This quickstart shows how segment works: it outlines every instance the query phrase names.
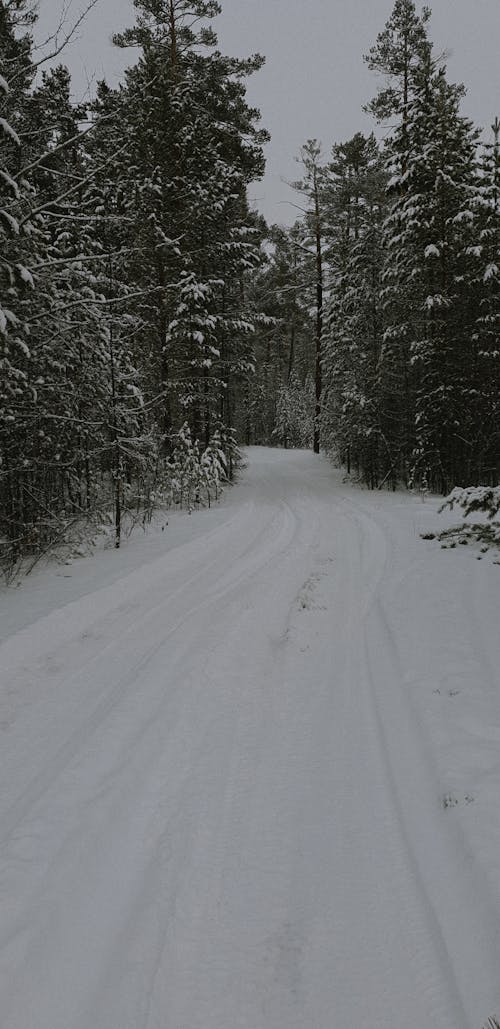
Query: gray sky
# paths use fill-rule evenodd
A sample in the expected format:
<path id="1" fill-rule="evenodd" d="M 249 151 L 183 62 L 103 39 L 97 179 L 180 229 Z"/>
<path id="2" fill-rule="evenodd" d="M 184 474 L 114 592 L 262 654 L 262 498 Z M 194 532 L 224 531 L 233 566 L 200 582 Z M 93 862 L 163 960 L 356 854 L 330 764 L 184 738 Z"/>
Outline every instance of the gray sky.
<path id="1" fill-rule="evenodd" d="M 282 179 L 296 179 L 299 170 L 293 159 L 307 138 L 320 138 L 327 155 L 333 142 L 342 142 L 358 131 L 370 131 L 374 123 L 360 109 L 377 89 L 377 78 L 365 68 L 362 59 L 391 13 L 394 0 L 222 0 L 223 13 L 215 22 L 221 50 L 235 56 L 245 56 L 257 51 L 266 56 L 266 67 L 248 80 L 248 101 L 261 109 L 262 123 L 273 136 L 267 151 L 266 179 L 252 187 L 252 195 L 269 221 L 292 222 L 297 213 L 292 207 L 295 197 Z M 479 125 L 488 128 L 500 110 L 500 0 L 428 0 L 433 12 L 430 30 L 437 51 L 448 50 L 449 77 L 455 81 L 463 81 L 469 91 L 462 110 Z M 132 0 L 100 0 L 78 32 L 78 37 L 61 57 L 72 69 L 76 93 L 81 96 L 92 78 L 105 76 L 111 84 L 121 75 L 125 55 L 110 45 L 111 34 L 133 22 Z M 40 0 L 40 30 L 47 31 L 61 5 L 60 0 Z M 83 0 L 72 0 L 72 9 L 76 15 L 83 5 Z"/>

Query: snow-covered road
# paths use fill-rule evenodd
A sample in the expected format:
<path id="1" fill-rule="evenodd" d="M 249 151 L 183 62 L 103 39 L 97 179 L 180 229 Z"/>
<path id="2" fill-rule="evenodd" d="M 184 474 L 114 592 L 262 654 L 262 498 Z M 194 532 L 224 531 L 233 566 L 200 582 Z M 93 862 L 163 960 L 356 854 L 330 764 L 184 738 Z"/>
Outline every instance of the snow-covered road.
<path id="1" fill-rule="evenodd" d="M 446 551 L 420 540 L 419 531 L 437 522 L 433 502 L 349 489 L 326 462 L 310 454 L 252 449 L 244 481 L 217 510 L 182 518 L 158 536 L 143 565 L 112 554 L 81 561 L 62 601 L 48 572 L 39 574 L 37 605 L 22 599 L 29 585 L 7 597 L 22 626 L 0 646 L 0 1024 L 3 1029 L 356 1029 L 481 1029 L 488 1015 L 500 1014 L 500 717 L 498 605 L 500 569 L 469 551 Z"/>

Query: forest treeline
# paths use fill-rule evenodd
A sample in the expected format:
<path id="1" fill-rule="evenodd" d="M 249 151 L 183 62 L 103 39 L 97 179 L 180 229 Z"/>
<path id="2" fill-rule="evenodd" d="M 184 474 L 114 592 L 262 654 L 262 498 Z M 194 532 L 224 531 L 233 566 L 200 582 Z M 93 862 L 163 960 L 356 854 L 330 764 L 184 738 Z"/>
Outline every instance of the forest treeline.
<path id="1" fill-rule="evenodd" d="M 299 376 L 283 387 L 288 400 L 288 427 L 301 443 L 313 437 L 293 399 L 301 402 L 315 392 L 316 431 L 313 444 L 331 452 L 371 487 L 404 483 L 447 493 L 454 486 L 497 485 L 500 473 L 500 161 L 498 119 L 484 137 L 460 111 L 465 88 L 449 83 L 443 58 L 435 55 L 429 33 L 430 9 L 418 13 L 412 0 L 396 0 L 392 15 L 365 59 L 383 85 L 367 108 L 382 128 L 383 143 L 360 133 L 334 147 L 326 161 L 316 140 L 310 140 L 301 151 L 302 179 L 295 184 L 306 211 L 289 232 L 277 234 L 274 267 L 264 269 L 264 278 L 278 286 L 283 322 L 289 329 L 284 361 Z M 307 378 L 293 356 L 309 351 Z"/>
<path id="2" fill-rule="evenodd" d="M 254 308 L 248 281 L 262 260 L 263 220 L 248 209 L 247 185 L 263 173 L 265 132 L 258 127 L 259 115 L 246 102 L 245 79 L 263 63 L 259 56 L 240 61 L 220 54 L 210 22 L 221 8 L 211 0 L 138 0 L 136 24 L 114 38 L 116 46 L 132 48 L 133 63 L 116 89 L 101 81 L 89 106 L 72 102 L 70 72 L 62 65 L 39 70 L 33 36 L 37 20 L 30 0 L 0 0 L 1 90 L 0 247 L 0 537 L 10 557 L 54 542 L 73 520 L 114 507 L 117 545 L 124 511 L 146 509 L 170 491 L 174 500 L 216 492 L 221 474 L 229 475 L 254 362 L 253 339 L 258 313 Z"/>
<path id="3" fill-rule="evenodd" d="M 33 40 L 37 19 L 29 0 L 0 0 L 0 543 L 4 565 L 50 545 L 66 533 L 71 522 L 113 510 L 118 544 L 124 510 L 150 511 L 158 499 L 211 499 L 237 457 L 237 443 L 268 443 L 328 450 L 373 487 L 388 483 L 422 484 L 444 492 L 457 485 L 497 484 L 500 467 L 499 124 L 485 140 L 460 110 L 464 88 L 451 84 L 428 36 L 429 10 L 418 13 L 412 0 L 396 0 L 393 14 L 366 59 L 385 84 L 368 107 L 384 128 L 382 144 L 360 133 L 334 146 L 327 160 L 314 139 L 303 147 L 297 193 L 303 214 L 291 228 L 269 226 L 249 207 L 248 186 L 263 174 L 266 133 L 246 96 L 246 78 L 261 67 L 264 58 L 235 59 L 220 54 L 211 21 L 221 10 L 216 0 L 135 0 L 136 24 L 114 37 L 116 46 L 132 48 L 133 62 L 118 87 L 99 82 L 92 104 L 74 103 L 69 72 L 62 63 L 45 69 Z"/>

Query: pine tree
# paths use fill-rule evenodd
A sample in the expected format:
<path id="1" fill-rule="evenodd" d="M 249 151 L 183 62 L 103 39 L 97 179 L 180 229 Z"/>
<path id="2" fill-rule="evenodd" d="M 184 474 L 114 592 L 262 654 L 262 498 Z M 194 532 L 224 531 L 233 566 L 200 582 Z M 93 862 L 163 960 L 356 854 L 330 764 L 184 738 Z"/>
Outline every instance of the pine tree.
<path id="1" fill-rule="evenodd" d="M 427 24 L 431 16 L 431 8 L 423 6 L 421 15 L 417 14 L 415 0 L 396 0 L 392 13 L 383 31 L 379 34 L 375 45 L 364 58 L 370 70 L 387 77 L 387 86 L 379 90 L 375 98 L 365 107 L 380 123 L 396 117 L 402 128 L 403 146 L 407 143 L 405 130 L 409 114 L 409 107 L 414 98 L 416 86 L 419 80 L 421 65 L 429 60 L 432 48 L 427 31 Z"/>
<path id="2" fill-rule="evenodd" d="M 398 202 L 404 203 L 411 147 L 409 122 L 424 67 L 429 67 L 433 47 L 426 32 L 431 10 L 425 6 L 418 16 L 414 0 L 396 0 L 391 16 L 365 59 L 370 69 L 385 77 L 386 83 L 367 106 L 378 122 L 389 122 L 394 126 L 387 140 L 386 161 L 391 203 L 387 212 L 386 229 L 382 245 L 386 255 L 381 293 L 385 325 L 378 380 L 380 411 L 380 430 L 386 452 L 384 475 L 390 477 L 393 485 L 399 480 L 408 481 L 414 440 L 415 407 L 413 378 L 409 349 L 409 340 L 413 291 L 409 280 L 411 256 L 401 234 L 402 220 Z"/>
<path id="3" fill-rule="evenodd" d="M 328 170 L 326 217 L 328 258 L 330 270 L 330 299 L 327 312 L 324 348 L 323 373 L 325 388 L 323 411 L 323 435 L 328 449 L 341 457 L 350 472 L 353 466 L 373 488 L 383 477 L 386 459 L 379 414 L 378 372 L 381 349 L 383 321 L 380 299 L 380 272 L 383 262 L 382 228 L 385 211 L 385 178 L 381 157 L 373 135 L 367 138 L 358 132 L 350 141 L 333 147 L 333 159 Z"/>
<path id="4" fill-rule="evenodd" d="M 389 207 L 384 236 L 385 258 L 382 295 L 385 323 L 379 374 L 382 434 L 387 446 L 392 481 L 424 481 L 445 492 L 455 481 L 470 475 L 469 414 L 470 391 L 468 381 L 471 322 L 470 294 L 463 255 L 468 236 L 467 225 L 473 185 L 477 135 L 471 123 L 459 113 L 464 88 L 448 83 L 444 64 L 432 58 L 432 45 L 427 36 L 428 9 L 419 17 L 411 0 L 397 0 L 391 19 L 367 58 L 370 67 L 389 75 L 389 84 L 369 106 L 379 119 L 397 119 L 386 146 L 389 177 Z"/>
<path id="5" fill-rule="evenodd" d="M 313 449 L 319 455 L 320 447 L 322 400 L 322 356 L 325 284 L 324 279 L 324 246 L 323 201 L 324 170 L 320 162 L 321 147 L 317 140 L 309 140 L 302 149 L 300 159 L 304 174 L 304 178 L 293 183 L 293 187 L 305 197 L 308 204 L 304 221 L 304 238 L 303 242 L 314 255 L 315 265 L 315 414 Z"/>
<path id="6" fill-rule="evenodd" d="M 261 66 L 260 57 L 238 62 L 213 50 L 215 39 L 212 29 L 199 23 L 219 12 L 217 3 L 152 3 L 140 1 L 138 24 L 115 39 L 119 45 L 139 44 L 142 52 L 138 64 L 127 73 L 125 116 L 130 147 L 131 189 L 134 193 L 134 236 L 140 242 L 141 260 L 128 268 L 137 288 L 145 293 L 141 306 L 142 332 L 156 368 L 153 389 L 163 410 L 159 413 L 166 438 L 188 415 L 193 433 L 207 443 L 217 417 L 222 415 L 227 426 L 233 421 L 236 398 L 253 367 L 251 342 L 252 320 L 245 312 L 245 277 L 259 262 L 260 233 L 247 208 L 246 189 L 249 181 L 263 172 L 262 144 L 267 137 L 255 125 L 258 113 L 248 108 L 245 99 L 244 77 Z"/>
<path id="7" fill-rule="evenodd" d="M 444 492 L 464 470 L 464 457 L 460 443 L 462 434 L 463 374 L 468 329 L 462 275 L 463 228 L 460 212 L 470 199 L 477 136 L 470 122 L 459 114 L 463 88 L 448 84 L 444 68 L 435 69 L 430 59 L 424 60 L 415 81 L 415 91 L 406 123 L 395 132 L 391 145 L 391 208 L 386 224 L 386 260 L 383 296 L 386 320 L 381 372 L 385 387 L 384 414 L 395 469 L 402 477 L 426 481 Z"/>
<path id="8" fill-rule="evenodd" d="M 478 175 L 470 207 L 462 212 L 462 218 L 469 230 L 468 246 L 465 251 L 466 280 L 470 296 L 469 310 L 473 308 L 475 315 L 467 364 L 469 428 L 468 447 L 470 458 L 469 481 L 497 484 L 500 474 L 500 262 L 500 124 L 497 118 L 492 127 L 492 140 L 484 144 L 478 166 Z"/>
<path id="9" fill-rule="evenodd" d="M 85 374 L 87 369 L 81 359 L 84 342 L 98 331 L 97 319 L 89 311 L 89 278 L 91 270 L 86 263 L 87 244 L 80 206 L 83 182 L 87 173 L 81 146 L 79 123 L 85 116 L 85 109 L 71 104 L 69 72 L 60 66 L 42 75 L 42 83 L 32 92 L 30 128 L 42 151 L 35 170 L 39 247 L 31 268 L 37 288 L 30 307 L 31 377 L 36 388 L 36 396 L 23 445 L 26 463 L 29 468 L 31 492 L 38 496 L 55 517 L 59 509 L 78 510 L 90 500 L 82 496 L 82 464 L 80 450 L 83 425 L 82 398 L 97 394 L 98 379 Z"/>
<path id="10" fill-rule="evenodd" d="M 30 412 L 36 399 L 36 389 L 31 372 L 31 343 L 28 316 L 34 283 L 30 269 L 39 247 L 39 226 L 32 214 L 36 188 L 31 170 L 34 148 L 30 134 L 22 132 L 29 117 L 30 93 L 35 71 L 31 57 L 31 34 L 34 18 L 29 5 L 21 0 L 15 6 L 0 4 L 0 139 L 1 143 L 0 186 L 0 536 L 6 540 L 7 561 L 16 557 L 27 540 L 34 541 L 31 513 L 33 505 L 25 478 L 24 442 Z"/>

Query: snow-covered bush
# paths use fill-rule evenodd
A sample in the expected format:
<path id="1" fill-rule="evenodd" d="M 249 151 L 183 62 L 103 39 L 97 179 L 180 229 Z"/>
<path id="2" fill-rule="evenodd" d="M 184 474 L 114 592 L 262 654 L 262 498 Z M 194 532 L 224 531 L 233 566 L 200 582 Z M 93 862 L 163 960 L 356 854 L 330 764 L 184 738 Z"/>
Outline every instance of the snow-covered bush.
<path id="1" fill-rule="evenodd" d="M 219 432 L 215 432 L 209 444 L 201 456 L 201 481 L 204 492 L 209 508 L 213 499 L 217 500 L 221 491 L 222 485 L 227 479 L 227 459 L 223 450 Z"/>
<path id="2" fill-rule="evenodd" d="M 215 434 L 220 442 L 220 448 L 225 460 L 226 476 L 229 481 L 232 482 L 238 470 L 244 466 L 244 459 L 240 447 L 238 446 L 235 429 L 219 424 Z"/>
<path id="3" fill-rule="evenodd" d="M 449 545 L 454 546 L 457 542 L 461 544 L 480 543 L 481 549 L 485 551 L 490 547 L 500 547 L 500 487 L 475 486 L 465 488 L 455 487 L 440 507 L 438 511 L 452 510 L 457 507 L 463 511 L 463 518 L 460 524 L 444 530 L 436 536 L 440 541 L 448 541 Z M 479 521 L 472 521 L 470 516 L 483 514 L 483 519 Z M 434 534 L 429 534 L 423 538 L 434 538 Z"/>
<path id="4" fill-rule="evenodd" d="M 484 512 L 491 521 L 500 516 L 500 486 L 493 487 L 477 486 L 464 488 L 455 487 L 442 504 L 440 511 L 447 509 L 453 510 L 456 505 L 463 510 L 466 517 L 477 512 Z"/>
<path id="5" fill-rule="evenodd" d="M 195 505 L 211 505 L 212 501 L 218 499 L 224 484 L 230 479 L 230 463 L 233 467 L 242 459 L 231 430 L 216 429 L 205 450 L 201 450 L 197 440 L 193 440 L 189 426 L 185 423 L 174 438 L 174 449 L 167 463 L 167 474 L 169 478 L 168 500 L 172 504 L 192 510 Z"/>
<path id="6" fill-rule="evenodd" d="M 201 477 L 200 454 L 198 442 L 193 441 L 189 427 L 186 422 L 174 438 L 174 450 L 168 462 L 168 470 L 170 477 L 170 502 L 191 509 L 194 503 L 199 502 L 200 481 Z"/>

